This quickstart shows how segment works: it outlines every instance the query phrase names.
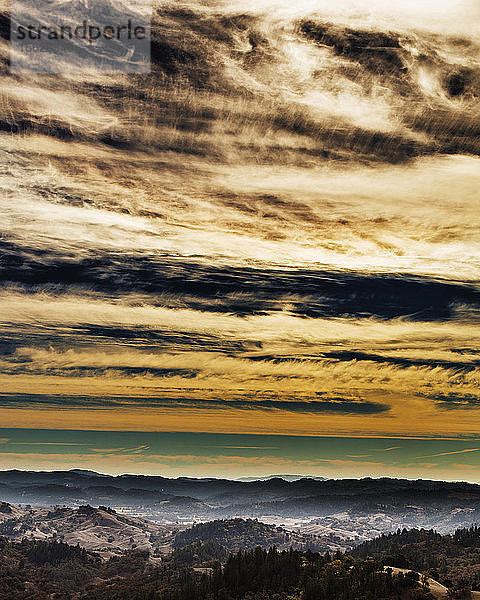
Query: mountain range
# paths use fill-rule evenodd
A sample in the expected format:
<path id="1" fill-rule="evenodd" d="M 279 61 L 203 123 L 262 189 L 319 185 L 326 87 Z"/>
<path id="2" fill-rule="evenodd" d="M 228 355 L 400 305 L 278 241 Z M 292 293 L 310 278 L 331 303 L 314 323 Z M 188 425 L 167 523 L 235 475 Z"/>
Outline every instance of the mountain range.
<path id="1" fill-rule="evenodd" d="M 125 475 L 114 476 L 79 470 L 44 472 L 10 470 L 0 472 L 0 500 L 11 506 L 12 515 L 0 512 L 0 521 L 16 518 L 26 519 L 32 510 L 34 519 L 42 522 L 53 506 L 56 516 L 66 515 L 66 519 L 77 518 L 72 511 L 84 510 L 87 505 L 104 507 L 114 512 L 104 514 L 100 520 L 125 519 L 135 520 L 129 525 L 145 533 L 125 534 L 129 544 L 122 542 L 119 547 L 150 548 L 149 535 L 171 535 L 172 528 L 184 529 L 198 523 L 222 519 L 256 519 L 266 524 L 306 536 L 315 536 L 315 546 L 333 550 L 347 550 L 378 535 L 395 532 L 399 528 L 425 528 L 447 533 L 480 521 L 480 485 L 466 483 L 382 478 L 323 480 L 307 478 L 290 481 L 277 477 L 264 480 L 246 481 L 206 478 L 168 478 L 159 476 Z M 95 537 L 90 547 L 102 546 Z M 108 540 L 112 532 L 102 538 Z"/>

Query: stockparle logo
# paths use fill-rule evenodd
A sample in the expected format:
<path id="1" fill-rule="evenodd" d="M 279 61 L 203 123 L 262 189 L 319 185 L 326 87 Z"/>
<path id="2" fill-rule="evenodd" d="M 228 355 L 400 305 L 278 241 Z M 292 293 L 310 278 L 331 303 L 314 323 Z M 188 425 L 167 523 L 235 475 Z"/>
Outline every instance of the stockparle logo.
<path id="1" fill-rule="evenodd" d="M 15 73 L 35 72 L 52 73 L 77 73 L 83 71 L 108 72 L 143 73 L 150 72 L 150 6 L 147 1 L 137 5 L 135 9 L 119 1 L 114 3 L 109 0 L 67 0 L 54 2 L 43 0 L 12 0 L 10 42 L 11 46 L 10 59 L 11 71 Z"/>

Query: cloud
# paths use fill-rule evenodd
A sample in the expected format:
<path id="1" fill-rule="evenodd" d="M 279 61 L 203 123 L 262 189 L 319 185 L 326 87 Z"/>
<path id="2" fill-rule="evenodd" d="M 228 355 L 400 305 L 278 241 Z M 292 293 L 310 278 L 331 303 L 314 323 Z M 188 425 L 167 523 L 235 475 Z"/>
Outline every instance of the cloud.
<path id="1" fill-rule="evenodd" d="M 174 397 L 140 397 L 114 396 L 110 397 L 51 394 L 0 394 L 0 406 L 9 407 L 17 406 L 30 407 L 42 405 L 59 407 L 66 409 L 74 407 L 97 408 L 117 408 L 139 406 L 146 407 L 208 409 L 214 408 L 224 410 L 235 409 L 245 411 L 284 411 L 294 413 L 305 413 L 318 414 L 327 413 L 350 414 L 373 414 L 382 413 L 390 410 L 389 406 L 381 403 L 362 400 L 341 398 L 337 397 L 321 400 L 256 400 L 255 397 L 242 399 L 225 400 L 216 398 Z M 203 390 L 197 390 L 200 395 Z"/>
<path id="2" fill-rule="evenodd" d="M 339 351 L 335 352 L 329 352 L 323 353 L 324 357 L 345 361 L 350 361 L 354 360 L 361 361 L 367 361 L 377 363 L 383 363 L 397 366 L 402 368 L 417 367 L 427 367 L 432 369 L 439 368 L 456 370 L 469 372 L 478 369 L 479 365 L 477 361 L 470 362 L 454 360 L 440 360 L 432 358 L 412 358 L 396 356 L 385 356 L 355 351 Z"/>
<path id="3" fill-rule="evenodd" d="M 370 454 L 358 455 L 351 455 L 349 454 L 345 456 L 348 458 L 366 458 L 371 456 Z"/>
<path id="4" fill-rule="evenodd" d="M 220 448 L 235 449 L 257 449 L 261 450 L 268 449 L 279 449 L 279 447 L 277 446 L 255 446 L 233 445 L 218 445 L 214 447 Z"/>
<path id="5" fill-rule="evenodd" d="M 473 464 L 459 463 L 455 463 L 451 466 L 459 470 L 459 471 L 472 470 L 480 470 L 480 465 L 476 464 L 472 465 Z M 478 484 L 478 479 L 477 482 Z"/>
<path id="6" fill-rule="evenodd" d="M 139 446 L 131 448 L 127 447 L 105 448 L 96 448 L 90 450 L 94 453 L 109 454 L 116 454 L 120 453 L 131 454 L 141 454 L 149 450 L 150 446 L 148 444 L 144 444 Z"/>
<path id="7" fill-rule="evenodd" d="M 455 451 L 446 452 L 429 455 L 415 457 L 418 458 L 429 458 L 441 456 L 460 454 L 480 451 L 480 448 L 476 448 L 472 449 L 467 449 Z"/>
<path id="8" fill-rule="evenodd" d="M 471 409 L 480 408 L 480 396 L 475 394 L 469 394 L 449 393 L 447 394 L 439 394 L 426 396 L 429 398 L 435 400 L 438 407 L 450 410 L 459 409 Z"/>
<path id="9" fill-rule="evenodd" d="M 453 318 L 457 304 L 480 308 L 480 292 L 471 286 L 450 282 L 440 282 L 426 276 L 403 278 L 391 275 L 318 270 L 260 268 L 211 265 L 190 261 L 125 252 L 120 263 L 116 252 L 109 251 L 99 252 L 87 262 L 80 256 L 74 261 L 53 250 L 44 253 L 41 263 L 23 247 L 11 242 L 2 247 L 3 263 L 8 265 L 9 281 L 28 286 L 55 285 L 62 295 L 68 292 L 74 269 L 81 275 L 82 293 L 91 300 L 97 296 L 127 293 L 145 304 L 159 303 L 164 309 L 188 309 L 201 312 L 224 313 L 241 316 L 287 310 L 296 315 L 323 318 L 341 314 L 361 319 L 375 316 L 383 319 L 402 318 L 427 321 Z M 366 355 L 363 360 L 390 360 L 386 358 Z M 20 264 L 15 260 L 18 255 L 24 256 Z M 356 352 L 356 358 L 362 360 L 362 352 Z M 118 328 L 117 335 L 121 337 L 122 329 Z"/>
<path id="10" fill-rule="evenodd" d="M 85 447 L 90 445 L 86 443 L 72 442 L 45 442 L 41 441 L 29 442 L 24 441 L 20 442 L 16 442 L 10 441 L 10 445 L 27 445 L 50 446 L 81 446 Z"/>

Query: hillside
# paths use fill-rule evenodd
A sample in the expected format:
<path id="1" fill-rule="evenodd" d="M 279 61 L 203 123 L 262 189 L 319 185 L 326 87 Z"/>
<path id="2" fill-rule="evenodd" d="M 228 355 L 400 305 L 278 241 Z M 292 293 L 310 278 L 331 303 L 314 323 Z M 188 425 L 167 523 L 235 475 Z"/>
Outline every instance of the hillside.
<path id="1" fill-rule="evenodd" d="M 49 507 L 32 507 L 22 508 L 3 503 L 0 509 L 0 535 L 5 536 L 14 541 L 29 540 L 60 540 L 72 545 L 78 544 L 83 548 L 109 554 L 129 549 L 137 549 L 160 553 L 169 551 L 176 528 L 158 524 L 144 519 L 124 516 L 109 508 L 102 506 L 95 508 L 89 505 L 81 506 L 75 509 L 63 506 Z"/>
<path id="2" fill-rule="evenodd" d="M 282 528 L 267 524 L 251 519 L 246 520 L 237 518 L 229 520 L 217 520 L 205 523 L 197 524 L 190 528 L 175 534 L 174 547 L 179 548 L 195 542 L 201 542 L 205 543 L 214 542 L 231 551 L 237 551 L 243 549 L 252 549 L 256 547 L 269 548 L 273 546 L 281 550 L 293 547 L 294 549 L 320 551 L 326 552 L 330 547 L 327 540 L 315 535 L 304 535 L 297 532 L 289 532 Z"/>
<path id="3" fill-rule="evenodd" d="M 0 537 L 0 599 L 5 600 L 71 600 L 79 597 L 91 586 L 97 587 L 96 583 L 105 587 L 119 578 L 131 577 L 136 573 L 142 573 L 148 564 L 148 554 L 140 551 L 131 551 L 107 561 L 102 561 L 100 556 L 77 546 L 72 546 L 60 541 L 51 542 L 35 540 L 25 540 L 20 543 L 12 542 Z"/>
<path id="4" fill-rule="evenodd" d="M 76 508 L 89 504 L 108 506 L 120 513 L 138 516 L 170 526 L 189 526 L 193 523 L 236 518 L 256 518 L 260 521 L 304 534 L 320 536 L 329 540 L 329 548 L 334 551 L 339 548 L 347 550 L 364 541 L 385 533 L 394 533 L 397 529 L 425 528 L 447 533 L 480 521 L 480 486 L 466 483 L 455 483 L 420 480 L 415 481 L 385 478 L 322 480 L 307 478 L 289 481 L 276 477 L 265 480 L 245 481 L 204 478 L 168 478 L 157 476 L 126 475 L 112 476 L 82 470 L 41 472 L 11 470 L 0 472 L 0 499 L 13 505 L 67 505 Z"/>
<path id="5" fill-rule="evenodd" d="M 371 560 L 359 560 L 344 556 L 332 557 L 309 552 L 265 550 L 258 548 L 229 555 L 222 570 L 214 569 L 204 575 L 192 569 L 178 566 L 174 560 L 168 558 L 156 567 L 150 563 L 146 552 L 131 551 L 103 562 L 97 554 L 59 542 L 27 541 L 18 544 L 0 537 L 0 597 L 4 600 L 140 600 L 258 600 L 266 598 L 280 600 L 328 600 L 336 599 L 349 600 L 433 600 L 432 596 L 419 585 L 417 578 L 407 575 L 382 572 L 379 564 Z"/>
<path id="6" fill-rule="evenodd" d="M 448 587 L 455 586 L 460 588 L 466 586 L 480 592 L 480 527 L 474 526 L 470 528 L 458 530 L 450 535 L 443 535 L 431 530 L 405 530 L 392 534 L 383 536 L 364 543 L 350 553 L 356 557 L 363 558 L 371 556 L 387 565 L 403 568 L 408 568 L 429 573 L 432 577 Z"/>
<path id="7" fill-rule="evenodd" d="M 4 503 L 0 509 L 0 534 L 13 541 L 30 540 L 58 540 L 74 545 L 78 544 L 88 550 L 93 550 L 107 556 L 129 549 L 147 550 L 157 556 L 194 543 L 208 544 L 213 541 L 222 548 L 223 552 L 256 547 L 268 548 L 274 546 L 280 549 L 294 548 L 304 550 L 325 551 L 332 550 L 331 540 L 317 535 L 288 531 L 280 527 L 249 519 L 220 520 L 198 524 L 189 529 L 179 525 L 163 525 L 146 519 L 121 515 L 114 510 L 103 506 L 97 508 L 87 505 L 74 509 L 63 506 L 51 507 L 34 507 L 22 508 Z"/>

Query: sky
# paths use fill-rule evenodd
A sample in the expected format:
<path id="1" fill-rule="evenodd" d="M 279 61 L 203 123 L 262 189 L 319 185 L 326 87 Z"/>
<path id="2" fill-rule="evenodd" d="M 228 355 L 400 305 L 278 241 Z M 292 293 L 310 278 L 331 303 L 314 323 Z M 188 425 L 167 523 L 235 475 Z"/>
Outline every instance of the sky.
<path id="1" fill-rule="evenodd" d="M 59 76 L 24 74 L 13 77 L 2 69 L 0 163 L 3 216 L 0 240 L 0 469 L 89 468 L 100 472 L 233 477 L 287 473 L 333 477 L 376 476 L 480 481 L 480 226 L 480 115 L 478 105 L 480 70 L 474 2 L 337 3 L 335 10 L 319 2 L 291 6 L 277 2 L 207 2 L 155 5 L 151 75 L 110 75 L 67 71 Z M 3 40 L 1 56 L 4 62 L 9 49 Z"/>
<path id="2" fill-rule="evenodd" d="M 456 479 L 451 475 L 456 469 L 461 475 L 460 480 L 476 481 L 478 477 L 478 454 L 480 447 L 478 438 L 462 439 L 382 438 L 374 437 L 368 438 L 278 435 L 161 432 L 70 430 L 32 430 L 31 429 L 0 429 L 0 444 L 2 457 L 8 458 L 11 468 L 30 469 L 33 461 L 38 470 L 57 470 L 70 467 L 89 469 L 93 466 L 98 472 L 112 474 L 137 473 L 178 477 L 187 476 L 229 478 L 289 474 L 337 478 L 365 476 L 378 477 L 418 478 L 419 469 L 428 470 L 428 479 Z"/>

